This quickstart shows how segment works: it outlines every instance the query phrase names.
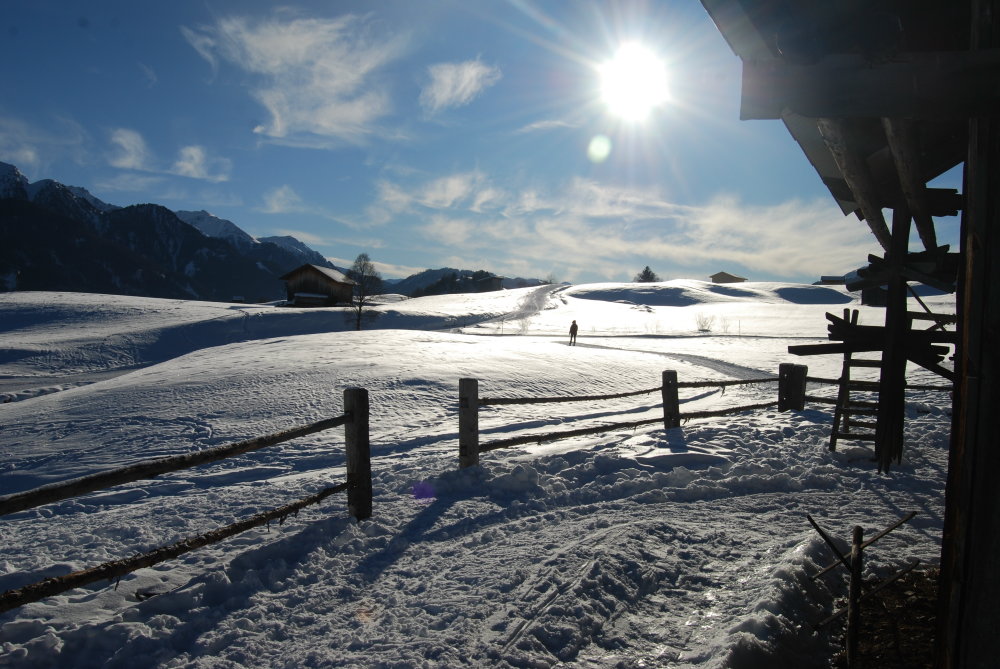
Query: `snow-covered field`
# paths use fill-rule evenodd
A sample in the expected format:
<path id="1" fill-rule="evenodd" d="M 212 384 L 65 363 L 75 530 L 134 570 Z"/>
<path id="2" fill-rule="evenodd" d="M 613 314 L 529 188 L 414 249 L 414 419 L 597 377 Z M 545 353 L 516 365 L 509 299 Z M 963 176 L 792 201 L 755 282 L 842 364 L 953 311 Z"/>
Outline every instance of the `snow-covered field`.
<path id="1" fill-rule="evenodd" d="M 0 495 L 141 461 L 216 446 L 339 415 L 344 387 L 361 386 L 370 392 L 374 515 L 359 523 L 347 516 L 344 496 L 334 496 L 279 525 L 250 532 L 110 583 L 99 583 L 0 614 L 0 667 L 454 667 L 822 667 L 834 650 L 835 638 L 811 630 L 845 591 L 843 577 L 807 578 L 831 558 L 806 518 L 807 512 L 840 538 L 860 523 L 869 535 L 913 510 L 918 516 L 869 550 L 868 570 L 880 575 L 917 557 L 933 564 L 939 557 L 949 425 L 947 393 L 908 392 L 905 457 L 888 476 L 877 474 L 868 449 L 848 441 L 829 453 L 830 406 L 810 405 L 804 412 L 759 411 L 687 422 L 680 428 L 623 430 L 483 454 L 480 467 L 458 470 L 457 386 L 460 377 L 477 377 L 484 397 L 592 395 L 656 387 L 663 369 L 676 370 L 681 381 L 769 377 L 782 361 L 808 364 L 812 376 L 837 377 L 839 356 L 794 357 L 787 345 L 827 341 L 824 313 L 859 307 L 863 324 L 881 324 L 883 313 L 835 287 L 750 283 L 720 287 L 692 280 L 655 284 L 591 284 L 385 302 L 368 329 L 355 333 L 338 309 L 298 309 L 63 293 L 0 293 L 0 440 Z M 219 463 L 0 517 L 0 591 L 165 545 L 304 497 L 344 478 L 343 429 L 332 430 Z M 483 440 L 658 416 L 658 393 L 611 401 L 484 408 L 479 421 Z M 776 398 L 776 383 L 682 391 L 682 412 L 764 402 Z M 580 325 L 579 346 L 568 347 L 566 331 L 574 318 Z M 941 385 L 944 381 L 915 368 L 911 381 Z M 941 311 L 953 310 L 953 298 L 924 298 Z M 834 388 L 816 385 L 809 393 L 831 395 Z"/>

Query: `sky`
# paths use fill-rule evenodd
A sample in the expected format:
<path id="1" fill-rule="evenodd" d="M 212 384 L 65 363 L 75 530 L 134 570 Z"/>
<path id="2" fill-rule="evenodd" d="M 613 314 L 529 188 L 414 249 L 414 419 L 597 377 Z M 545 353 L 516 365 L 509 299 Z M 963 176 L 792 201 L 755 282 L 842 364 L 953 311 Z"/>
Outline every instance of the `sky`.
<path id="1" fill-rule="evenodd" d="M 809 282 L 855 269 L 880 248 L 862 221 L 844 216 L 780 121 L 739 121 L 740 64 L 699 2 L 426 1 L 181 1 L 160 3 L 12 0 L 0 15 L 0 91 L 0 160 L 16 165 L 30 180 L 49 178 L 84 189 L 117 206 L 155 201 L 174 210 L 207 210 L 256 236 L 293 235 L 341 266 L 366 252 L 388 279 L 444 266 L 577 283 L 628 280 L 648 265 L 663 279 L 703 278 L 722 270 L 752 279 Z M 621 53 L 647 54 L 647 60 L 616 68 Z M 957 223 L 938 227 L 943 242 L 955 243 Z"/>
<path id="2" fill-rule="evenodd" d="M 838 623 L 812 631 L 847 595 L 845 571 L 809 578 L 835 560 L 806 515 L 843 543 L 857 524 L 868 538 L 914 510 L 915 518 L 864 550 L 865 577 L 883 579 L 919 558 L 925 567 L 939 564 L 951 417 L 949 392 L 908 390 L 903 460 L 880 475 L 867 444 L 842 439 L 829 451 L 833 405 L 809 402 L 803 411 L 752 410 L 690 420 L 664 431 L 660 392 L 604 400 L 482 407 L 478 414 L 480 442 L 606 426 L 602 432 L 482 452 L 479 466 L 458 469 L 457 379 L 478 378 L 480 397 L 525 398 L 605 395 L 659 387 L 662 369 L 676 370 L 679 381 L 757 380 L 735 386 L 680 388 L 680 415 L 777 401 L 776 373 L 790 343 L 825 342 L 824 312 L 857 307 L 863 324 L 885 317 L 839 287 L 757 282 L 737 288 L 692 282 L 558 286 L 410 299 L 381 305 L 371 330 L 353 331 L 338 309 L 302 309 L 77 293 L 0 292 L 0 454 L 0 493 L 16 493 L 81 476 L 241 441 L 340 415 L 345 387 L 369 390 L 373 514 L 354 522 L 341 493 L 292 516 L 109 582 L 104 580 L 0 613 L 0 668 L 441 667 L 637 669 L 643 667 L 827 669 L 842 637 Z M 229 459 L 44 505 L 0 517 L 0 592 L 171 544 L 315 494 L 345 479 L 344 429 L 337 427 Z M 808 357 L 809 376 L 836 378 L 841 356 Z M 943 385 L 940 377 L 911 364 L 913 385 Z M 937 311 L 954 311 L 954 295 L 926 297 Z M 836 385 L 810 383 L 809 396 L 836 397 Z M 570 318 L 582 324 L 576 347 L 566 345 Z M 699 313 L 716 319 L 711 333 L 695 332 Z"/>

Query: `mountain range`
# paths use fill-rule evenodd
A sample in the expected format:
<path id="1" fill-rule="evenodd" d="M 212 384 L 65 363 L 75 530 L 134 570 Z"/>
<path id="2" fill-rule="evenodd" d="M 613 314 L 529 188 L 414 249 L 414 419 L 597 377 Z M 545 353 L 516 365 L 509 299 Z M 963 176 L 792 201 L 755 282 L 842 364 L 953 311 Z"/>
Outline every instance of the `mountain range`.
<path id="1" fill-rule="evenodd" d="M 254 238 L 234 223 L 203 211 L 173 211 L 156 203 L 121 207 L 101 201 L 83 188 L 64 185 L 49 179 L 31 182 L 14 166 L 0 161 L 0 291 L 37 290 L 100 293 L 197 300 L 266 302 L 280 300 L 286 295 L 280 276 L 306 263 L 343 270 L 291 235 Z M 410 296 L 450 273 L 468 274 L 472 272 L 447 268 L 422 272 L 406 279 L 386 281 L 386 290 Z M 535 280 L 505 280 L 504 287 L 538 284 Z"/>

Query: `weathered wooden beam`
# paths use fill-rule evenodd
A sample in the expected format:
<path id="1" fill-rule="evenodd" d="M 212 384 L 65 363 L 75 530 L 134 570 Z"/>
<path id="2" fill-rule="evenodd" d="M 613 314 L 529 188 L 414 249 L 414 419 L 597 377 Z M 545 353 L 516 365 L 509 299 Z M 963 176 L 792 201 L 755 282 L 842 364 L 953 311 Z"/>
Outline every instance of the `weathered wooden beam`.
<path id="1" fill-rule="evenodd" d="M 63 482 L 49 484 L 32 490 L 0 497 L 0 515 L 5 515 L 130 482 L 153 478 L 162 474 L 181 470 L 269 447 L 286 441 L 343 425 L 350 419 L 346 414 L 337 417 L 323 420 L 304 426 L 265 436 L 176 456 L 144 461 L 136 464 Z"/>
<path id="2" fill-rule="evenodd" d="M 460 378 L 459 383 L 459 467 L 464 468 L 478 465 L 480 452 L 478 411 L 479 407 L 478 379 L 472 378 Z"/>
<path id="3" fill-rule="evenodd" d="M 893 461 L 900 462 L 902 458 L 905 409 L 905 378 L 907 358 L 907 337 L 911 334 L 906 313 L 906 280 L 898 273 L 889 282 L 886 310 L 883 361 L 880 378 L 879 399 L 879 410 L 877 419 L 875 451 L 879 472 L 888 472 Z M 887 254 L 887 261 L 898 270 L 902 267 L 907 251 L 911 219 L 909 211 L 905 209 L 896 209 L 893 214 L 892 235 L 892 244 Z"/>
<path id="4" fill-rule="evenodd" d="M 1000 117 L 971 118 L 965 176 L 966 205 L 962 223 L 962 251 L 965 261 L 958 298 L 960 344 L 956 353 L 957 375 L 946 495 L 936 655 L 934 666 L 946 669 L 995 666 L 1000 653 L 1000 606 L 1000 573 L 995 566 L 1000 549 L 1000 497 L 997 493 L 996 477 L 1000 464 L 997 411 L 1000 401 L 1000 352 L 996 344 L 996 334 L 1000 328 Z M 971 46 L 974 50 L 1000 47 L 1000 0 L 972 0 Z"/>
<path id="5" fill-rule="evenodd" d="M 911 119 L 893 118 L 883 118 L 882 123 L 893 158 L 906 204 L 913 215 L 915 226 L 926 250 L 937 249 L 936 233 L 926 196 L 926 190 L 920 167 L 921 160 L 917 144 L 916 122 Z"/>
<path id="6" fill-rule="evenodd" d="M 744 60 L 740 119 L 780 119 L 787 112 L 813 118 L 882 117 L 936 119 L 964 119 L 974 116 L 1000 116 L 1000 91 L 994 83 L 1000 78 L 1000 48 L 975 51 L 923 52 L 897 53 L 892 58 L 877 62 L 856 54 L 833 54 L 814 64 L 793 63 L 780 59 Z"/>
<path id="7" fill-rule="evenodd" d="M 853 194 L 853 198 L 859 205 L 866 221 L 876 238 L 884 249 L 889 249 L 891 234 L 881 211 L 879 191 L 871 172 L 862 156 L 854 144 L 848 124 L 842 119 L 830 118 L 820 118 L 817 122 L 818 128 L 839 170 Z"/>

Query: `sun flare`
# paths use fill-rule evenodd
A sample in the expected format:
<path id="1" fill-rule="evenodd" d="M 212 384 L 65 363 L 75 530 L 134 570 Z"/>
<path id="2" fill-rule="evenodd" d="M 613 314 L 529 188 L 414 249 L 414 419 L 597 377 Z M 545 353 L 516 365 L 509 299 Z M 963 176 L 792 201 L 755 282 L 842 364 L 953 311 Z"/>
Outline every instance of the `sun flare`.
<path id="1" fill-rule="evenodd" d="M 622 45 L 612 59 L 598 67 L 601 98 L 611 113 L 627 121 L 641 121 L 647 118 L 654 109 L 667 101 L 669 94 L 667 67 L 662 58 L 644 45 L 634 42 L 630 42 Z"/>

